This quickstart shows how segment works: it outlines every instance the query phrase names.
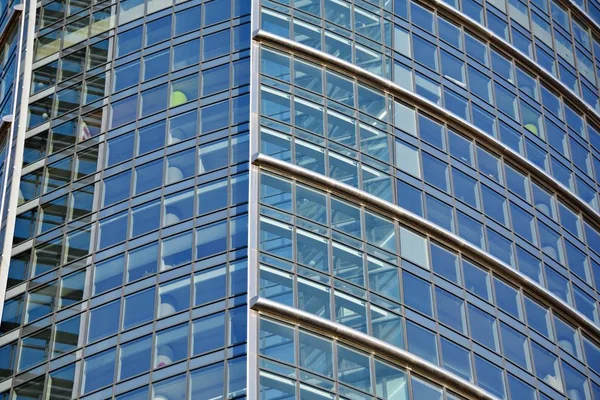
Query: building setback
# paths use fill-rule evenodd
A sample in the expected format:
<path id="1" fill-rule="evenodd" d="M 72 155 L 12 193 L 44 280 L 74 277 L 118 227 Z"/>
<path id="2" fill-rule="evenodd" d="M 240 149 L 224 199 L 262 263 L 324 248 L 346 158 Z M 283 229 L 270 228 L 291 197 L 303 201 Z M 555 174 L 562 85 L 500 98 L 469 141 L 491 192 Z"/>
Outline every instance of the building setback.
<path id="1" fill-rule="evenodd" d="M 600 2 L 593 0 L 4 0 L 0 1 L 0 359 L 0 400 L 216 400 L 221 399 L 300 400 L 600 400 Z"/>

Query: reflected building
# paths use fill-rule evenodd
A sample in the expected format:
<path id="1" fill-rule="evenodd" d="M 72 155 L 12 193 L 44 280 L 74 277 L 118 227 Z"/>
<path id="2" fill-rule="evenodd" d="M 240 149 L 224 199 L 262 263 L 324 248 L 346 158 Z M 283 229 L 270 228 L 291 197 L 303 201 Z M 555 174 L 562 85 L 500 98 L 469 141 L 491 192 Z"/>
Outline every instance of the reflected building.
<path id="1" fill-rule="evenodd" d="M 195 0 L 29 1 L 1 3 L 0 38 L 2 134 L 0 304 L 0 400 L 51 399 L 181 400 L 185 399 L 600 400 L 600 4 L 595 0 Z"/>

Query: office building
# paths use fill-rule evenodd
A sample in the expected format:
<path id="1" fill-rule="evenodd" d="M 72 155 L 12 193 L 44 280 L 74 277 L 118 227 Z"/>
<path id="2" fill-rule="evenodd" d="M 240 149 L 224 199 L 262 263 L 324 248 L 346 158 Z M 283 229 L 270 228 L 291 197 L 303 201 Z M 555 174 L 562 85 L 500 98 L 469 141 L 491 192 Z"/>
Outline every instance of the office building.
<path id="1" fill-rule="evenodd" d="M 183 400 L 197 399 L 600 400 L 600 4 L 595 0 L 192 0 L 26 1 L 1 4 L 2 122 L 0 308 L 0 400 L 51 399 Z"/>

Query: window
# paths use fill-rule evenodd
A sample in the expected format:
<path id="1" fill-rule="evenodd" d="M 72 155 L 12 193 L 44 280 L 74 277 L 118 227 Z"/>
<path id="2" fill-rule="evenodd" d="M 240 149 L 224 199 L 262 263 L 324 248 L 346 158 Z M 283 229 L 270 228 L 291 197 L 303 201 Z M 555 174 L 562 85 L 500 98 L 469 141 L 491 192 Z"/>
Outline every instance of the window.
<path id="1" fill-rule="evenodd" d="M 510 92 L 501 86 L 497 83 L 495 83 L 495 102 L 498 108 L 502 111 L 507 114 L 512 118 L 516 120 L 517 118 L 517 102 L 515 94 Z"/>
<path id="2" fill-rule="evenodd" d="M 448 131 L 449 141 L 449 152 L 452 156 L 461 161 L 469 165 L 474 166 L 474 157 L 473 142 L 470 140 L 465 138 L 450 130 Z"/>
<path id="3" fill-rule="evenodd" d="M 225 345 L 225 313 L 223 312 L 198 319 L 193 322 L 193 355 L 201 354 L 221 348 Z"/>
<path id="4" fill-rule="evenodd" d="M 226 271 L 225 266 L 218 267 L 199 272 L 194 277 L 194 290 L 195 296 L 194 305 L 199 305 L 208 303 L 226 297 Z"/>
<path id="5" fill-rule="evenodd" d="M 138 27 L 125 32 L 120 33 L 117 38 L 117 56 L 121 56 L 132 52 L 140 49 L 142 45 L 142 41 L 143 37 L 142 32 L 142 26 Z"/>
<path id="6" fill-rule="evenodd" d="M 23 371 L 35 365 L 47 361 L 50 344 L 50 336 L 51 332 L 50 328 L 46 328 L 28 337 L 23 338 L 21 344 L 21 348 L 19 360 L 19 371 Z"/>
<path id="7" fill-rule="evenodd" d="M 191 398 L 201 398 L 205 396 L 210 399 L 222 397 L 223 389 L 224 369 L 224 365 L 222 362 L 215 364 L 204 367 L 191 372 Z M 185 382 L 183 386 L 185 388 Z M 166 393 L 171 393 L 170 391 Z"/>
<path id="8" fill-rule="evenodd" d="M 442 364 L 444 368 L 468 381 L 472 381 L 470 353 L 469 351 L 445 338 L 441 337 Z"/>
<path id="9" fill-rule="evenodd" d="M 533 216 L 521 208 L 510 202 L 510 206 L 512 222 L 514 231 L 521 236 L 534 245 L 537 244 L 537 239 L 535 229 L 535 220 Z"/>
<path id="10" fill-rule="evenodd" d="M 400 169 L 412 175 L 420 178 L 421 176 L 420 161 L 419 156 L 418 149 L 405 143 L 406 142 L 396 141 L 396 166 Z"/>
<path id="11" fill-rule="evenodd" d="M 564 262 L 564 255 L 562 247 L 562 241 L 560 236 L 546 225 L 538 220 L 538 226 L 540 237 L 540 242 L 542 249 L 545 254 L 558 261 L 562 263 Z"/>
<path id="12" fill-rule="evenodd" d="M 453 208 L 445 203 L 440 201 L 433 196 L 427 195 L 426 199 L 427 219 L 432 222 L 440 226 L 449 231 L 454 232 L 455 230 L 455 226 L 454 213 Z"/>
<path id="13" fill-rule="evenodd" d="M 559 370 L 558 359 L 555 355 L 549 352 L 534 342 L 532 342 L 533 359 L 534 361 L 536 375 L 540 379 L 557 390 L 562 392 L 562 381 Z"/>
<path id="14" fill-rule="evenodd" d="M 198 7 L 193 7 L 180 11 L 175 14 L 175 35 L 180 35 L 200 28 L 202 19 L 201 18 L 201 6 L 196 6 Z"/>
<path id="15" fill-rule="evenodd" d="M 537 331 L 543 335 L 547 338 L 552 340 L 553 336 L 551 327 L 549 310 L 543 307 L 537 303 L 525 296 L 525 307 L 527 315 L 527 322 L 529 326 Z"/>
<path id="16" fill-rule="evenodd" d="M 469 76 L 469 89 L 475 94 L 480 97 L 487 102 L 492 103 L 491 92 L 491 78 L 483 74 L 473 67 L 469 66 L 468 72 Z"/>
<path id="17" fill-rule="evenodd" d="M 501 281 L 495 278 L 494 281 L 494 285 L 496 293 L 496 302 L 499 308 L 516 318 L 520 320 L 522 319 L 521 305 L 520 302 L 521 300 L 519 291 L 515 289 Z"/>
<path id="18" fill-rule="evenodd" d="M 505 357 L 525 369 L 531 372 L 531 367 L 528 342 L 526 336 L 513 329 L 503 322 L 501 322 L 500 326 L 503 348 L 503 352 Z"/>
<path id="19" fill-rule="evenodd" d="M 438 50 L 436 46 L 416 35 L 413 35 L 413 55 L 415 60 L 434 70 L 434 71 L 438 71 Z"/>
<path id="20" fill-rule="evenodd" d="M 173 49 L 173 60 L 172 69 L 175 70 L 181 69 L 193 65 L 197 64 L 200 60 L 200 43 L 199 38 L 195 40 L 190 41 L 174 46 Z M 176 18 L 180 14 L 176 13 Z"/>
<path id="21" fill-rule="evenodd" d="M 119 327 L 119 319 L 121 304 L 121 300 L 117 300 L 103 306 L 93 309 L 90 313 L 90 323 L 88 337 L 88 341 L 92 342 L 103 337 L 116 333 Z"/>
<path id="22" fill-rule="evenodd" d="M 55 301 L 57 286 L 56 280 L 54 282 L 41 288 L 33 290 L 29 294 L 27 305 L 26 322 L 31 322 L 54 311 L 56 305 Z"/>
<path id="23" fill-rule="evenodd" d="M 490 301 L 491 297 L 490 277 L 488 272 L 468 262 L 463 260 L 463 270 L 465 282 L 465 287 L 468 291 L 485 299 Z"/>
<path id="24" fill-rule="evenodd" d="M 207 60 L 229 53 L 230 49 L 230 33 L 229 28 L 210 35 L 203 36 L 203 60 Z"/>
<path id="25" fill-rule="evenodd" d="M 379 397 L 391 400 L 400 400 L 408 398 L 408 386 L 406 380 L 407 378 L 405 372 L 397 368 L 382 362 L 375 360 L 376 392 Z"/>
<path id="26" fill-rule="evenodd" d="M 452 180 L 453 184 L 454 194 L 456 198 L 465 202 L 474 208 L 479 209 L 479 195 L 478 184 L 476 180 L 454 168 L 452 168 Z"/>
<path id="27" fill-rule="evenodd" d="M 84 340 L 80 340 L 81 322 L 81 315 L 77 316 L 66 320 L 56 324 L 55 331 L 55 336 L 53 346 L 53 352 L 52 357 L 56 357 L 76 349 Z"/>
<path id="28" fill-rule="evenodd" d="M 338 377 L 339 381 L 345 384 L 356 387 L 362 390 L 369 392 L 371 391 L 371 386 L 370 371 L 369 358 L 361 353 L 344 346 L 338 345 Z"/>
<path id="29" fill-rule="evenodd" d="M 408 306 L 423 313 L 428 316 L 433 317 L 431 286 L 430 283 L 411 274 L 403 271 L 402 275 L 404 299 L 404 303 Z"/>
<path id="30" fill-rule="evenodd" d="M 177 398 L 184 398 L 186 391 L 186 374 L 184 373 L 168 379 L 153 384 L 153 394 L 162 397 L 169 396 L 173 396 Z M 215 382 L 222 382 L 215 375 L 211 374 L 207 375 L 208 378 L 217 378 Z M 205 371 L 212 368 L 204 368 L 198 371 Z M 211 388 L 210 384 L 204 387 Z M 220 389 L 222 390 L 222 383 Z"/>
<path id="31" fill-rule="evenodd" d="M 414 399 L 419 399 L 442 400 L 443 396 L 441 389 L 421 379 L 414 377 L 411 377 L 412 395 Z"/>
<path id="32" fill-rule="evenodd" d="M 152 336 L 150 335 L 121 345 L 121 349 L 119 361 L 119 380 L 123 380 L 149 370 L 151 366 L 152 344 Z"/>
<path id="33" fill-rule="evenodd" d="M 144 57 L 143 70 L 143 80 L 149 80 L 164 74 L 168 73 L 169 69 L 170 61 L 170 53 L 169 49 L 168 49 Z M 162 97 L 156 100 L 159 104 L 163 104 Z M 152 98 L 148 98 L 147 101 L 152 101 Z M 165 92 L 163 91 L 161 94 Z"/>
<path id="34" fill-rule="evenodd" d="M 421 327 L 407 320 L 406 322 L 408 341 L 408 351 L 436 365 L 438 364 L 438 355 L 436 335 L 428 330 Z"/>
<path id="35" fill-rule="evenodd" d="M 473 339 L 483 345 L 495 351 L 498 351 L 499 343 L 497 329 L 497 323 L 495 317 L 476 307 L 471 304 L 468 305 L 468 310 L 470 325 L 470 331 Z"/>
<path id="36" fill-rule="evenodd" d="M 463 61 L 453 56 L 445 50 L 441 50 L 441 56 L 442 74 L 447 77 L 457 82 L 462 86 L 464 86 L 466 80 L 465 73 L 465 66 Z"/>
<path id="37" fill-rule="evenodd" d="M 161 331 L 156 334 L 156 345 L 154 363 L 155 368 L 164 367 L 187 357 L 188 341 L 188 328 L 187 323 Z"/>
<path id="38" fill-rule="evenodd" d="M 426 9 L 416 4 L 411 2 L 410 4 L 411 18 L 412 22 L 416 25 L 430 33 L 435 35 L 435 29 L 434 18 L 433 13 Z"/>
<path id="39" fill-rule="evenodd" d="M 444 151 L 446 147 L 445 140 L 445 133 L 444 126 L 438 123 L 433 120 L 422 115 L 419 115 L 419 135 L 422 140 Z"/>
<path id="40" fill-rule="evenodd" d="M 170 15 L 153 21 L 146 24 L 146 42 L 145 46 L 150 46 L 157 43 L 167 39 L 171 36 L 172 17 Z"/>
<path id="41" fill-rule="evenodd" d="M 445 192 L 449 192 L 449 176 L 448 165 L 444 162 L 435 157 L 432 156 L 427 153 L 422 153 L 423 164 L 427 167 L 423 171 L 424 179 L 426 182 L 432 185 Z"/>
<path id="42" fill-rule="evenodd" d="M 464 305 L 464 301 L 446 291 L 436 287 L 436 295 L 437 315 L 440 322 L 449 326 L 461 332 L 466 332 L 466 325 Z"/>
<path id="43" fill-rule="evenodd" d="M 409 230 L 401 227 L 400 230 L 400 236 L 402 257 L 423 268 L 429 269 L 429 262 L 427 250 L 427 239 L 421 236 L 416 234 Z"/>
<path id="44" fill-rule="evenodd" d="M 99 223 L 100 235 L 99 233 L 100 239 L 98 242 L 98 249 L 102 249 L 125 240 L 127 236 L 127 213 L 126 211 L 119 214 L 106 218 Z"/>
<path id="45" fill-rule="evenodd" d="M 398 199 L 398 205 L 422 217 L 424 216 L 423 209 L 422 191 L 400 180 L 397 180 L 397 190 L 399 194 Z"/>
<path id="46" fill-rule="evenodd" d="M 504 376 L 502 370 L 498 367 L 482 358 L 478 355 L 475 355 L 475 369 L 479 386 L 496 396 L 500 398 L 506 398 L 505 389 Z"/>
<path id="47" fill-rule="evenodd" d="M 457 255 L 449 251 L 434 243 L 430 243 L 430 247 L 432 268 L 434 272 L 459 285 L 460 285 L 461 279 L 459 261 Z"/>
<path id="48" fill-rule="evenodd" d="M 89 357 L 85 359 L 82 385 L 81 390 L 82 394 L 87 393 L 108 385 L 112 383 L 114 374 L 116 353 L 116 348 L 113 348 L 102 353 Z"/>
<path id="49" fill-rule="evenodd" d="M 506 202 L 507 202 L 506 198 L 502 195 L 494 191 L 485 185 L 481 185 L 482 196 L 483 202 L 483 208 L 486 216 L 487 216 L 506 226 L 507 224 L 508 218 Z"/>
<path id="50" fill-rule="evenodd" d="M 260 324 L 260 338 L 259 336 L 260 349 L 259 349 L 261 356 L 265 356 L 282 362 L 294 365 L 295 363 L 294 329 L 285 325 L 277 323 L 267 319 L 261 319 Z"/>
<path id="51" fill-rule="evenodd" d="M 579 336 L 575 329 L 570 326 L 558 318 L 554 316 L 554 323 L 556 330 L 556 340 L 558 341 L 559 347 L 566 351 L 568 353 L 577 358 L 581 360 L 582 356 Z"/>

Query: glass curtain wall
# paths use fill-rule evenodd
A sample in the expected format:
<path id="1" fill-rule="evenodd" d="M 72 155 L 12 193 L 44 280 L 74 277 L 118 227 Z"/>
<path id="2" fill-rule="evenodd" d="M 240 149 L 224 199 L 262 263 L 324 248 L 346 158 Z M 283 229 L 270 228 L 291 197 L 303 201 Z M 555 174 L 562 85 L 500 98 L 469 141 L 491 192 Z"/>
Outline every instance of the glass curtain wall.
<path id="1" fill-rule="evenodd" d="M 0 326 L 0 386 L 10 389 L 0 395 L 1 399 L 147 399 L 246 398 L 247 233 L 250 47 L 250 2 L 244 0 L 60 1 L 42 1 L 28 15 L 35 27 L 33 68 L 30 92 L 22 95 L 28 106 L 27 123 L 19 133 L 24 137 L 23 168 L 19 186 L 17 214 L 9 272 L 8 289 Z"/>

